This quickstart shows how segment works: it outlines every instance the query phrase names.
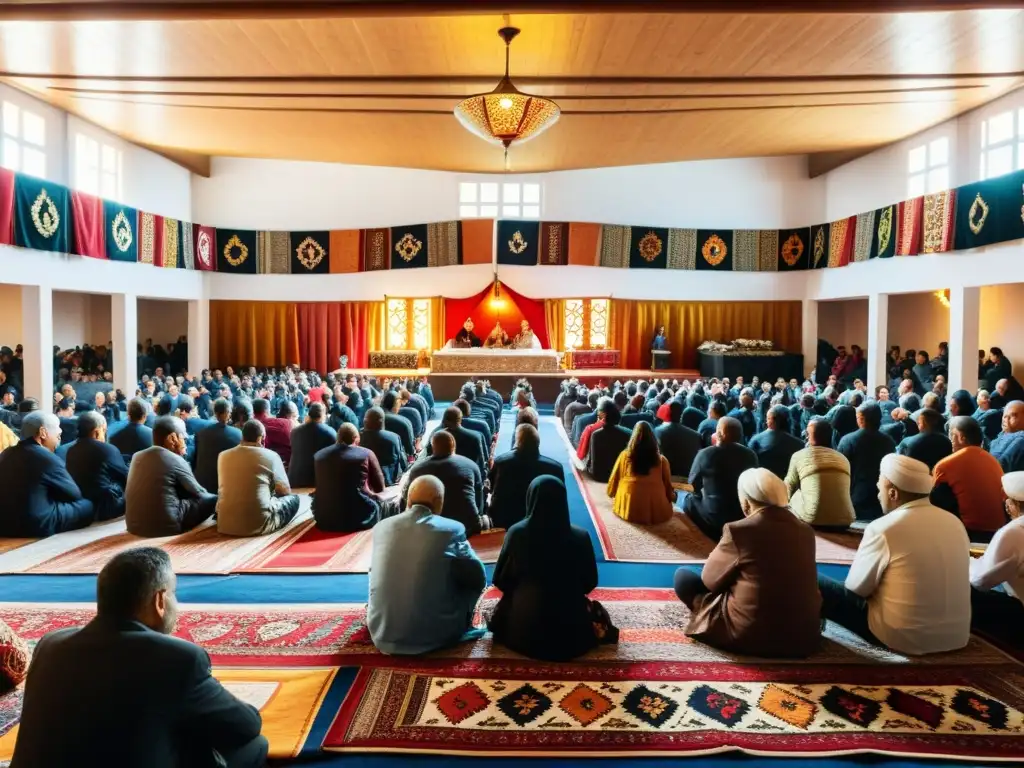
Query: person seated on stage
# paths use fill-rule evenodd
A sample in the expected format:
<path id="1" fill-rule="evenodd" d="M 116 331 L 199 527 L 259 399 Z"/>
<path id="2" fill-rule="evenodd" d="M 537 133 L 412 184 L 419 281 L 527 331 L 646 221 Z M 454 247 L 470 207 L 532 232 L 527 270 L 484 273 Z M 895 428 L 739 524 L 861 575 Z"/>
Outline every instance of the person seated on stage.
<path id="1" fill-rule="evenodd" d="M 992 634 L 1016 644 L 1024 631 L 1024 519 L 1021 515 L 1021 508 L 1024 501 L 1024 472 L 1013 472 L 1002 476 L 1002 486 L 1007 497 L 1006 510 L 1010 521 L 995 534 L 981 558 L 971 560 L 970 565 L 972 628 Z M 1001 584 L 1004 591 L 995 590 Z"/>
<path id="2" fill-rule="evenodd" d="M 126 490 L 125 514 L 128 533 L 144 537 L 160 537 L 177 535 L 189 531 L 212 516 L 216 512 L 217 497 L 199 484 L 184 457 L 186 450 L 186 435 L 184 423 L 174 417 L 161 417 L 155 422 L 153 430 L 154 445 L 136 454 L 131 461 Z"/>
<path id="3" fill-rule="evenodd" d="M 81 491 L 83 496 L 93 503 L 95 520 L 101 521 L 121 517 L 124 513 L 124 494 L 129 470 L 122 456 L 116 447 L 105 442 L 107 422 L 99 411 L 84 412 L 79 417 L 79 437 L 74 446 L 69 449 L 66 461 L 67 470 Z"/>
<path id="4" fill-rule="evenodd" d="M 897 454 L 887 454 L 881 462 L 878 492 L 884 516 L 869 523 L 844 584 L 822 575 L 817 579 L 823 600 L 822 615 L 875 644 L 882 645 L 904 654 L 917 655 L 957 650 L 966 646 L 970 636 L 971 604 L 969 573 L 969 542 L 963 525 L 955 518 L 928 502 L 933 480 L 925 463 Z"/>
<path id="5" fill-rule="evenodd" d="M 400 438 L 395 434 L 384 429 L 385 414 L 380 407 L 372 407 L 366 413 L 363 420 L 364 426 L 359 436 L 359 444 L 364 448 L 373 452 L 383 473 L 385 486 L 391 486 L 397 484 L 409 466 L 409 459 L 402 446 Z"/>
<path id="6" fill-rule="evenodd" d="M 597 408 L 602 398 L 601 390 L 594 389 L 589 392 L 587 399 L 587 410 L 581 412 L 574 418 L 570 435 L 570 440 L 573 446 L 578 448 L 582 439 L 583 432 L 589 427 L 597 422 L 598 418 Z"/>
<path id="7" fill-rule="evenodd" d="M 476 465 L 482 477 L 486 474 L 490 456 L 490 445 L 485 443 L 484 436 L 479 432 L 463 426 L 463 411 L 460 406 L 452 405 L 443 412 L 441 425 L 432 433 L 425 449 L 426 456 L 431 456 L 433 452 L 433 437 L 443 431 L 452 435 L 456 446 L 455 451 L 458 455 L 466 458 Z"/>
<path id="8" fill-rule="evenodd" d="M 769 409 L 766 416 L 766 430 L 756 435 L 749 443 L 749 447 L 757 457 L 759 466 L 768 469 L 781 480 L 785 480 L 790 468 L 792 456 L 804 448 L 804 444 L 790 433 L 790 412 L 785 406 L 776 405 Z"/>
<path id="9" fill-rule="evenodd" d="M 84 754 L 103 755 L 102 764 L 156 768 L 221 765 L 230 768 L 256 768 L 265 764 L 268 747 L 258 710 L 229 693 L 211 674 L 210 656 L 200 647 L 171 635 L 177 624 L 176 580 L 168 553 L 153 547 L 138 547 L 117 554 L 103 567 L 97 580 L 97 614 L 87 626 L 56 630 L 44 636 L 36 646 L 27 679 L 12 767 L 82 765 Z M 88 701 L 74 692 L 93 691 Z M 53 738 L 56 731 L 67 737 Z"/>
<path id="10" fill-rule="evenodd" d="M 532 330 L 527 320 L 521 320 L 521 329 L 514 339 L 512 345 L 516 349 L 540 349 L 542 348 L 539 340 Z"/>
<path id="11" fill-rule="evenodd" d="M 950 438 L 944 433 L 941 414 L 929 408 L 919 410 L 916 422 L 918 429 L 918 433 L 911 437 L 904 438 L 897 446 L 897 453 L 923 462 L 932 470 L 943 459 L 951 455 L 953 450 Z"/>
<path id="12" fill-rule="evenodd" d="M 576 400 L 566 405 L 562 418 L 562 424 L 567 437 L 571 438 L 573 431 L 573 426 L 575 419 L 579 416 L 592 412 L 593 408 L 590 404 L 589 393 L 584 386 L 577 388 L 577 396 Z"/>
<path id="13" fill-rule="evenodd" d="M 655 429 L 654 433 L 661 453 L 668 462 L 673 477 L 688 478 L 692 464 L 697 454 L 704 446 L 701 436 L 698 432 L 681 423 L 684 413 L 682 401 L 673 399 L 669 404 L 669 420 Z"/>
<path id="14" fill-rule="evenodd" d="M 832 447 L 832 427 L 825 418 L 820 416 L 812 419 L 808 426 L 807 434 L 808 446 L 792 455 L 785 480 L 790 498 L 790 508 L 795 515 L 813 527 L 823 530 L 846 530 L 856 517 L 850 495 L 851 477 L 849 460 Z"/>
<path id="15" fill-rule="evenodd" d="M 481 439 L 485 452 L 485 456 L 489 459 L 494 436 L 485 420 L 471 417 L 472 409 L 470 403 L 461 397 L 452 404 L 462 412 L 461 425 L 466 428 L 478 433 Z"/>
<path id="16" fill-rule="evenodd" d="M 1005 472 L 1011 472 L 1024 471 L 1024 401 L 1012 401 L 1004 408 L 1001 421 L 1002 433 L 991 442 L 990 449 L 991 453 L 999 462 Z"/>
<path id="17" fill-rule="evenodd" d="M 527 491 L 532 481 L 541 476 L 549 475 L 564 482 L 564 469 L 560 463 L 540 454 L 540 438 L 536 426 L 524 420 L 514 430 L 515 441 L 513 450 L 497 456 L 487 476 L 491 493 L 487 511 L 493 526 L 506 529 L 523 519 L 527 508 L 526 501 Z"/>
<path id="18" fill-rule="evenodd" d="M 934 469 L 934 488 L 931 493 L 931 503 L 952 513 L 962 520 L 972 542 L 988 542 L 1005 523 L 1005 496 L 1002 486 L 1003 471 L 998 461 L 981 447 L 983 438 L 979 423 L 968 416 L 960 416 L 950 420 L 950 437 L 953 453 L 937 463 Z"/>
<path id="19" fill-rule="evenodd" d="M 885 456 L 895 452 L 895 446 L 890 438 L 880 432 L 881 411 L 875 403 L 866 403 L 857 409 L 858 430 L 845 436 L 838 444 L 837 450 L 849 460 L 851 471 L 851 497 L 858 520 L 874 520 L 881 516 L 882 510 L 876 489 L 878 481 L 880 463 Z"/>
<path id="20" fill-rule="evenodd" d="M 676 492 L 672 485 L 671 470 L 667 459 L 660 453 L 653 429 L 646 423 L 640 423 L 634 429 L 625 449 L 619 453 L 607 482 L 607 495 L 614 499 L 613 510 L 616 515 L 632 523 L 647 525 L 663 523 L 672 517 Z"/>
<path id="21" fill-rule="evenodd" d="M 714 541 L 721 539 L 723 526 L 727 523 L 742 519 L 742 512 L 736 490 L 737 478 L 745 470 L 757 467 L 757 456 L 743 444 L 742 425 L 735 418 L 724 416 L 718 420 L 716 431 L 716 444 L 701 450 L 694 461 L 689 478 L 693 491 L 684 495 L 683 508 L 687 515 L 702 532 Z"/>
<path id="22" fill-rule="evenodd" d="M 337 431 L 324 423 L 325 408 L 322 402 L 314 402 L 307 408 L 306 422 L 293 430 L 291 434 L 292 444 L 292 454 L 288 472 L 289 483 L 294 488 L 311 488 L 315 482 L 314 457 L 318 451 L 333 446 L 337 440 Z"/>
<path id="23" fill-rule="evenodd" d="M 482 346 L 481 339 L 473 333 L 474 329 L 474 322 L 468 317 L 459 332 L 454 337 L 452 346 L 455 348 L 477 348 Z"/>
<path id="24" fill-rule="evenodd" d="M 26 414 L 21 424 L 21 439 L 18 444 L 0 453 L 0 486 L 3 490 L 2 512 L 0 516 L 0 536 L 14 538 L 45 538 L 61 532 L 82 528 L 94 522 L 94 504 L 84 497 L 62 461 L 55 453 L 61 441 L 60 421 L 56 415 L 35 411 Z"/>
<path id="25" fill-rule="evenodd" d="M 219 398 L 213 402 L 213 425 L 196 434 L 194 442 L 194 473 L 197 481 L 203 488 L 219 488 L 218 461 L 220 454 L 241 444 L 242 440 L 241 427 L 231 426 L 232 416 L 232 407 L 229 399 Z M 238 418 L 233 420 L 242 426 L 253 417 L 251 407 L 247 402 L 236 407 Z"/>
<path id="26" fill-rule="evenodd" d="M 401 401 L 394 391 L 388 390 L 381 395 L 380 406 L 384 413 L 384 429 L 398 436 L 404 450 L 410 461 L 414 460 L 418 452 L 417 442 L 411 422 L 406 418 L 398 413 Z"/>
<path id="27" fill-rule="evenodd" d="M 314 461 L 315 487 L 312 508 L 317 527 L 324 531 L 337 532 L 353 532 L 372 528 L 382 519 L 395 515 L 398 511 L 398 497 L 381 497 L 386 487 L 384 475 L 374 452 L 360 445 L 360 435 L 353 425 L 343 424 L 337 435 L 336 443 L 317 452 Z"/>
<path id="28" fill-rule="evenodd" d="M 431 454 L 420 459 L 410 469 L 410 483 L 423 475 L 432 475 L 443 483 L 445 490 L 443 508 L 440 512 L 442 516 L 460 522 L 470 537 L 492 526 L 482 513 L 484 503 L 483 476 L 478 464 L 463 456 L 456 454 L 456 437 L 448 430 L 439 430 L 431 436 Z M 406 487 L 405 494 L 410 490 Z"/>
<path id="29" fill-rule="evenodd" d="M 263 447 L 265 438 L 265 430 L 261 422 L 252 419 L 243 426 L 241 444 L 220 454 L 218 461 L 219 488 L 216 507 L 218 531 L 224 535 L 243 537 L 267 535 L 283 528 L 295 517 L 300 507 L 300 496 L 292 494 L 285 468 L 278 454 Z"/>
<path id="30" fill-rule="evenodd" d="M 430 652 L 482 634 L 472 626 L 476 605 L 486 585 L 485 568 L 467 540 L 467 531 L 462 523 L 442 516 L 448 490 L 442 481 L 430 474 L 412 480 L 407 490 L 408 510 L 378 522 L 373 533 L 367 612 L 367 626 L 372 641 L 381 652 L 392 655 L 416 655 Z"/>
<path id="31" fill-rule="evenodd" d="M 270 404 L 266 399 L 258 398 L 252 401 L 253 418 L 263 424 L 265 429 L 265 446 L 279 455 L 286 467 L 291 458 L 291 431 L 292 425 L 288 419 L 271 416 Z"/>
<path id="32" fill-rule="evenodd" d="M 727 409 L 725 401 L 720 399 L 713 399 L 708 407 L 708 418 L 703 421 L 699 426 L 697 431 L 701 437 L 704 448 L 712 446 L 714 437 L 717 433 L 717 428 L 719 420 L 726 416 Z"/>
<path id="33" fill-rule="evenodd" d="M 505 349 L 511 347 L 512 342 L 508 335 L 504 330 L 498 321 L 488 336 L 484 343 L 484 348 Z"/>
<path id="34" fill-rule="evenodd" d="M 598 421 L 589 427 L 580 443 L 579 458 L 585 459 L 587 472 L 595 482 L 603 483 L 607 482 L 620 455 L 630 443 L 631 432 L 619 425 L 620 416 L 618 410 L 610 398 L 603 398 L 598 405 Z"/>
<path id="35" fill-rule="evenodd" d="M 739 398 L 739 405 L 728 413 L 728 416 L 737 420 L 741 424 L 743 441 L 745 445 L 752 439 L 756 432 L 756 416 L 754 410 L 753 390 L 745 387 L 741 392 Z"/>
<path id="36" fill-rule="evenodd" d="M 981 426 L 985 437 L 990 443 L 996 439 L 1002 430 L 1003 409 L 999 409 L 992 407 L 990 395 L 987 390 L 980 390 L 977 395 L 977 408 L 971 416 L 977 420 Z"/>
<path id="37" fill-rule="evenodd" d="M 784 483 L 767 468 L 746 469 L 739 477 L 737 490 L 744 518 L 725 525 L 721 539 L 699 573 L 684 567 L 675 572 L 675 592 L 693 613 L 685 632 L 689 637 L 733 653 L 770 657 L 795 658 L 810 656 L 820 645 L 821 621 L 821 599 L 817 584 L 815 535 L 812 528 L 792 514 L 787 507 L 788 497 Z"/>
<path id="38" fill-rule="evenodd" d="M 584 654 L 602 643 L 617 642 L 618 631 L 612 626 L 604 608 L 586 596 L 598 586 L 597 560 L 589 536 L 584 529 L 571 524 L 566 490 L 563 482 L 555 477 L 541 476 L 532 481 L 526 492 L 526 517 L 508 530 L 493 577 L 494 586 L 501 590 L 502 596 L 489 621 L 495 642 L 527 657 L 549 661 L 568 661 Z"/>

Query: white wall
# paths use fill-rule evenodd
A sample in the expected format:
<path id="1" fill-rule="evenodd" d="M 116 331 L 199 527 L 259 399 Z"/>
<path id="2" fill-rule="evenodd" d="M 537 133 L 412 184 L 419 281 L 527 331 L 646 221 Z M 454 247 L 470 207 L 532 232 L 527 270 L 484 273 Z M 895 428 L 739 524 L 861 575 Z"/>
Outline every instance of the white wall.
<path id="1" fill-rule="evenodd" d="M 980 348 L 987 350 L 994 346 L 1002 348 L 1003 352 L 1014 364 L 1014 373 L 1019 379 L 1024 373 L 1024 329 L 1021 322 L 1021 311 L 1024 306 L 1024 284 L 984 287 L 981 292 L 980 337 Z"/>
<path id="2" fill-rule="evenodd" d="M 853 299 L 847 300 L 818 302 L 818 336 L 836 346 L 846 346 L 848 350 L 851 345 L 857 344 L 863 349 L 867 349 L 868 337 L 868 299 Z"/>
<path id="3" fill-rule="evenodd" d="M 137 306 L 137 336 L 140 343 L 151 337 L 155 343 L 165 346 L 171 342 L 176 342 L 180 335 L 188 335 L 188 301 L 139 299 Z"/>
<path id="4" fill-rule="evenodd" d="M 933 293 L 909 293 L 893 295 L 889 297 L 887 346 L 899 345 L 903 351 L 909 349 L 924 350 L 933 356 L 937 353 L 939 342 L 950 340 L 950 312 Z"/>
<path id="5" fill-rule="evenodd" d="M 21 286 L 6 284 L 0 284 L 0 346 L 7 346 L 14 350 L 16 345 L 22 341 L 22 319 Z"/>
<path id="6" fill-rule="evenodd" d="M 71 292 L 56 291 L 53 295 L 53 344 L 64 349 L 88 344 L 92 345 L 105 344 L 111 340 L 111 313 L 109 296 Z"/>

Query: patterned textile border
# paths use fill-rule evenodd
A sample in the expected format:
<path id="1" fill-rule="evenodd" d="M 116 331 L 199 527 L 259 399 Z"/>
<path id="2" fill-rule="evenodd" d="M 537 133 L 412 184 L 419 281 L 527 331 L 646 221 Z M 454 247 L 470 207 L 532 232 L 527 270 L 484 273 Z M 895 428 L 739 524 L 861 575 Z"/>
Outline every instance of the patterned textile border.
<path id="1" fill-rule="evenodd" d="M 1019 760 L 1024 722 L 1024 675 L 1014 669 L 842 667 L 775 665 L 761 668 L 722 664 L 561 665 L 467 662 L 431 670 L 374 668 L 361 669 L 322 745 L 329 751 L 398 752 L 488 756 L 625 755 L 700 755 L 735 749 L 758 755 L 834 755 L 868 753 L 965 759 Z"/>

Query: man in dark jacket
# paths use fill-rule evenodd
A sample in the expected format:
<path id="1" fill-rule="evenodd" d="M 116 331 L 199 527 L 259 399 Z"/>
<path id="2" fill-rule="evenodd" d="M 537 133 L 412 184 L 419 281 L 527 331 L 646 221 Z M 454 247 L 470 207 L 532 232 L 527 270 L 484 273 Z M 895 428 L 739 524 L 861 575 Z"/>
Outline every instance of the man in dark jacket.
<path id="1" fill-rule="evenodd" d="M 160 549 L 145 546 L 119 553 L 102 569 L 97 580 L 97 616 L 84 627 L 57 630 L 43 637 L 36 646 L 28 675 L 12 768 L 93 764 L 155 768 L 207 767 L 256 768 L 265 764 L 269 742 L 260 734 L 262 723 L 258 710 L 234 697 L 212 676 L 209 655 L 197 645 L 170 636 L 177 620 L 176 579 L 168 555 Z M 91 690 L 90 698 L 77 694 Z"/>
<path id="2" fill-rule="evenodd" d="M 490 455 L 490 451 L 493 441 L 494 434 L 484 419 L 472 417 L 471 405 L 465 399 L 461 398 L 453 402 L 453 406 L 459 408 L 462 413 L 461 425 L 465 428 L 476 432 L 480 435 L 485 454 L 488 458 Z"/>
<path id="3" fill-rule="evenodd" d="M 740 422 L 742 428 L 743 442 L 748 443 L 754 436 L 756 432 L 756 417 L 754 411 L 754 403 L 752 390 L 748 389 L 743 389 L 740 394 L 738 407 L 729 412 L 728 416 L 735 419 Z"/>
<path id="4" fill-rule="evenodd" d="M 684 411 L 680 401 L 674 400 L 669 403 L 670 420 L 654 430 L 661 452 L 669 462 L 672 476 L 677 477 L 688 477 L 695 457 L 704 446 L 700 433 L 680 423 Z"/>
<path id="5" fill-rule="evenodd" d="M 697 430 L 702 440 L 703 446 L 706 448 L 711 446 L 713 442 L 713 438 L 717 432 L 718 421 L 726 415 L 727 409 L 726 401 L 716 399 L 711 402 L 708 408 L 708 418 L 701 423 Z"/>
<path id="6" fill-rule="evenodd" d="M 93 503 L 85 498 L 67 470 L 64 463 L 54 452 L 60 443 L 61 432 L 58 418 L 52 414 L 37 411 L 26 414 L 21 425 L 22 441 L 0 453 L 0 485 L 4 497 L 0 505 L 0 536 L 15 538 L 42 538 L 89 525 L 94 519 Z"/>
<path id="7" fill-rule="evenodd" d="M 750 442 L 748 446 L 757 456 L 759 466 L 768 469 L 782 481 L 788 474 L 791 456 L 805 447 L 802 441 L 791 434 L 790 425 L 790 412 L 785 406 L 777 405 L 769 409 L 766 416 L 766 430 L 756 435 Z"/>
<path id="8" fill-rule="evenodd" d="M 462 388 L 460 396 L 470 404 L 471 408 L 471 414 L 473 418 L 478 418 L 486 422 L 492 433 L 496 431 L 500 420 L 500 409 L 495 409 L 493 401 L 486 399 L 477 400 L 476 391 L 472 384 L 468 384 Z"/>
<path id="9" fill-rule="evenodd" d="M 93 503 L 95 519 L 99 521 L 116 518 L 124 515 L 124 494 L 128 473 L 128 467 L 118 449 L 105 442 L 107 422 L 99 412 L 84 412 L 79 417 L 79 436 L 74 446 L 69 449 L 66 461 L 67 469 L 85 498 Z"/>
<path id="10" fill-rule="evenodd" d="M 455 452 L 473 462 L 477 466 L 482 478 L 487 469 L 490 445 L 485 446 L 481 434 L 462 426 L 462 411 L 454 405 L 446 409 L 443 415 L 441 426 L 431 435 L 431 439 L 426 448 L 426 455 L 431 457 L 433 450 L 433 437 L 441 431 L 446 431 L 453 436 L 455 443 Z"/>
<path id="11" fill-rule="evenodd" d="M 314 479 L 315 491 L 312 508 L 317 527 L 324 531 L 349 532 L 370 529 L 380 520 L 398 512 L 397 498 L 386 500 L 379 496 L 385 489 L 385 479 L 375 453 L 359 445 L 360 435 L 353 425 L 345 423 L 338 432 L 336 443 L 317 452 L 314 458 Z"/>
<path id="12" fill-rule="evenodd" d="M 398 483 L 409 465 L 408 458 L 397 435 L 384 430 L 384 423 L 385 415 L 382 409 L 378 407 L 368 409 L 363 419 L 364 427 L 360 434 L 360 445 L 374 453 L 384 476 L 386 485 L 390 486 Z"/>
<path id="13" fill-rule="evenodd" d="M 380 406 L 384 413 L 384 429 L 397 435 L 401 441 L 403 449 L 411 461 L 417 455 L 416 440 L 412 425 L 407 418 L 399 415 L 400 399 L 394 391 L 388 390 L 381 395 Z"/>
<path id="14" fill-rule="evenodd" d="M 951 455 L 953 451 L 950 439 L 945 433 L 942 415 L 930 408 L 923 408 L 917 412 L 916 422 L 918 427 L 918 434 L 905 438 L 897 445 L 896 452 L 922 462 L 928 466 L 929 471 L 934 470 L 935 465 L 944 458 Z"/>
<path id="15" fill-rule="evenodd" d="M 563 427 L 567 436 L 571 438 L 574 420 L 580 415 L 591 412 L 587 390 L 580 386 L 577 390 L 577 397 L 575 401 L 567 403 L 563 411 L 562 418 Z"/>
<path id="16" fill-rule="evenodd" d="M 595 424 L 598 420 L 598 406 L 602 400 L 600 392 L 596 390 L 592 390 L 588 396 L 587 401 L 588 410 L 582 412 L 574 418 L 572 425 L 572 429 L 569 434 L 572 445 L 579 448 L 583 434 L 589 426 Z"/>
<path id="17" fill-rule="evenodd" d="M 612 400 L 606 398 L 601 411 L 601 425 L 592 431 L 589 438 L 589 445 L 586 455 L 586 470 L 596 482 L 607 483 L 620 453 L 627 448 L 632 433 L 619 425 L 620 415 Z"/>
<path id="18" fill-rule="evenodd" d="M 457 438 L 448 430 L 439 430 L 431 437 L 431 455 L 418 460 L 410 470 L 410 484 L 422 475 L 433 475 L 441 481 L 445 489 L 442 516 L 462 523 L 465 527 L 468 537 L 480 533 L 483 528 L 490 527 L 487 520 L 481 518 L 481 511 L 484 507 L 483 481 L 479 466 L 471 460 L 455 453 Z M 402 508 L 406 505 L 407 485 L 403 493 Z"/>
<path id="19" fill-rule="evenodd" d="M 321 402 L 313 402 L 308 408 L 305 423 L 293 429 L 291 437 L 292 441 L 291 461 L 288 470 L 289 483 L 293 489 L 312 487 L 316 480 L 314 469 L 314 457 L 320 451 L 335 445 L 338 433 L 324 422 L 325 408 Z M 358 438 L 358 432 L 354 425 L 350 425 Z"/>
<path id="20" fill-rule="evenodd" d="M 717 445 L 702 449 L 694 461 L 689 478 L 693 491 L 685 495 L 682 508 L 696 526 L 715 542 L 720 541 L 725 523 L 741 520 L 743 516 L 737 489 L 739 475 L 745 470 L 757 467 L 757 456 L 743 442 L 742 425 L 734 418 L 726 416 L 719 419 L 716 427 Z"/>
<path id="21" fill-rule="evenodd" d="M 858 430 L 843 437 L 836 449 L 848 459 L 851 469 L 851 497 L 858 520 L 873 520 L 881 517 L 882 511 L 878 496 L 878 483 L 881 462 L 884 456 L 894 452 L 896 446 L 889 437 L 879 431 L 881 419 L 881 410 L 876 403 L 866 403 L 857 409 Z"/>
<path id="22" fill-rule="evenodd" d="M 215 419 L 213 425 L 200 431 L 195 437 L 194 470 L 196 479 L 205 489 L 219 488 L 218 461 L 220 454 L 241 444 L 242 440 L 241 429 L 229 424 L 232 408 L 231 403 L 226 399 L 220 398 L 213 402 L 213 412 Z M 251 418 L 251 410 L 247 403 L 236 406 L 238 423 L 243 424 Z"/>
<path id="23" fill-rule="evenodd" d="M 493 526 L 506 529 L 524 518 L 526 511 L 526 492 L 533 480 L 542 475 L 550 475 L 564 482 L 564 469 L 560 463 L 540 454 L 540 438 L 536 427 L 528 423 L 517 426 L 515 433 L 515 446 L 513 450 L 496 457 L 488 475 L 491 493 L 488 511 Z"/>
<path id="24" fill-rule="evenodd" d="M 150 410 L 142 398 L 134 398 L 128 402 L 127 411 L 128 423 L 110 435 L 109 442 L 117 448 L 128 462 L 134 454 L 153 445 L 152 429 L 145 424 Z"/>

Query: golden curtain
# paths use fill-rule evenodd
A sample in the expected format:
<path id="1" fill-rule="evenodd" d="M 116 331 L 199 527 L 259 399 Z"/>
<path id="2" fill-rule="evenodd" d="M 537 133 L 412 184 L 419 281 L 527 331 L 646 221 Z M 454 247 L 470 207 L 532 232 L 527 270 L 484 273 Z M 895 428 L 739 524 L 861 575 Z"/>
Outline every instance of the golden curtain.
<path id="1" fill-rule="evenodd" d="M 565 299 L 544 299 L 544 305 L 545 317 L 550 347 L 551 349 L 560 351 L 564 350 L 565 328 Z"/>
<path id="2" fill-rule="evenodd" d="M 612 299 L 611 304 L 609 347 L 620 351 L 622 367 L 632 369 L 646 369 L 651 366 L 650 345 L 658 325 L 665 325 L 673 368 L 695 369 L 697 365 L 697 347 L 705 340 L 728 342 L 738 338 L 772 340 L 776 349 L 788 351 L 800 350 L 802 345 L 802 307 L 800 301 L 752 302 L 696 302 L 624 300 Z"/>
<path id="3" fill-rule="evenodd" d="M 368 352 L 386 350 L 386 301 L 366 302 L 374 306 L 369 313 L 368 328 Z"/>
<path id="4" fill-rule="evenodd" d="M 445 301 L 444 297 L 431 297 L 430 313 L 431 311 L 431 348 L 426 351 L 431 355 L 434 351 L 442 349 L 447 341 L 445 327 Z"/>
<path id="5" fill-rule="evenodd" d="M 211 366 L 220 367 L 233 366 L 280 367 L 299 364 L 299 345 L 297 312 L 295 303 L 282 302 L 233 301 L 210 301 L 210 354 Z"/>

